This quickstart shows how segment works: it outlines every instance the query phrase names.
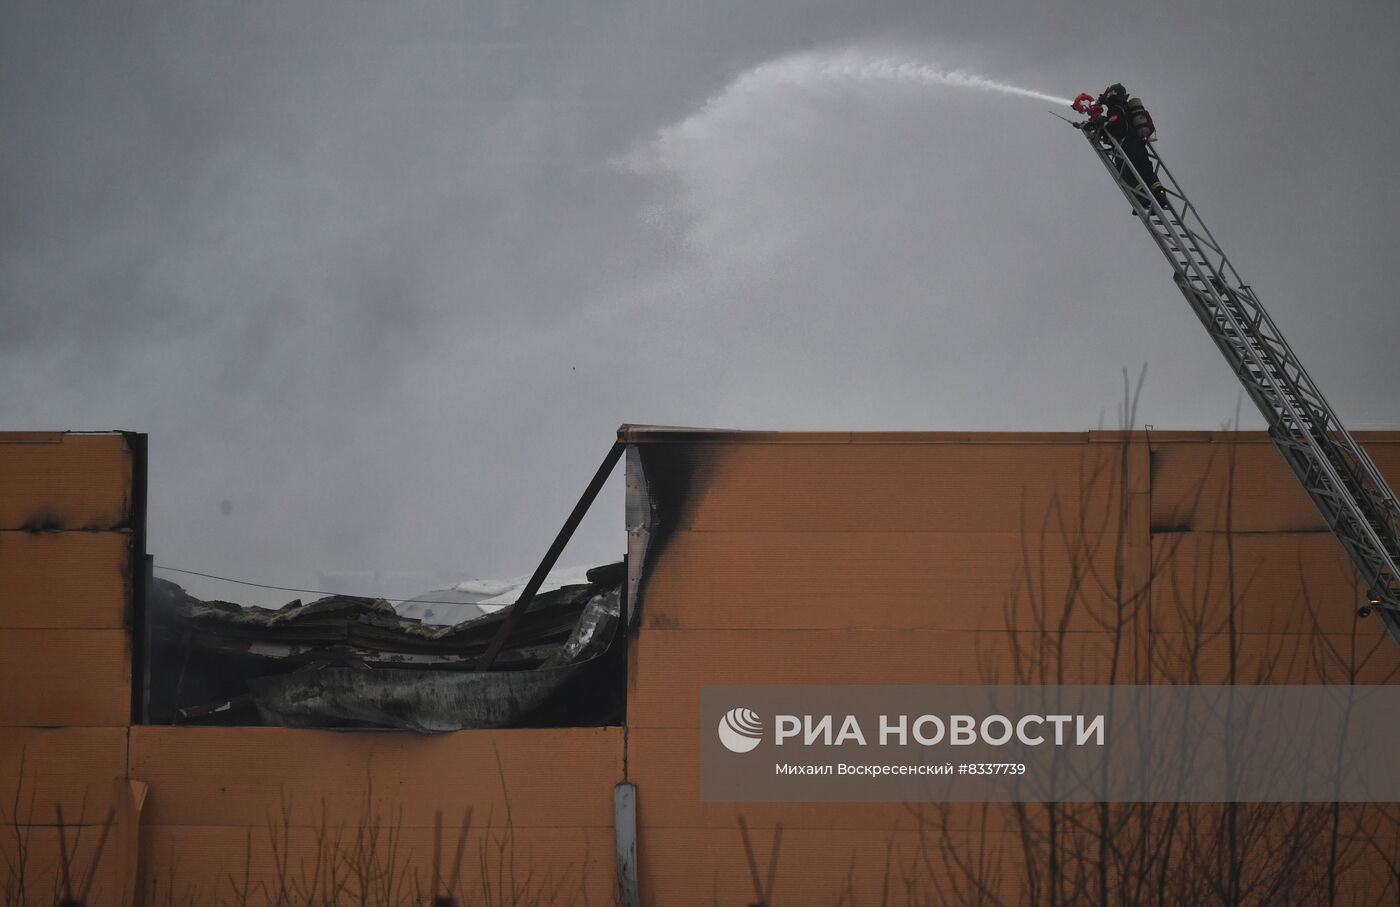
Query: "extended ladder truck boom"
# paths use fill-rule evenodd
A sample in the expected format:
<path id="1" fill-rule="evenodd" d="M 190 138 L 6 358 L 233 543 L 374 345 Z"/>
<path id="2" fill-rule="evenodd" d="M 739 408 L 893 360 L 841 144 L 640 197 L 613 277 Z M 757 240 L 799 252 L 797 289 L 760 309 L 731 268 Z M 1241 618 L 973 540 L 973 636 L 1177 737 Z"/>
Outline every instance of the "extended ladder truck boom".
<path id="1" fill-rule="evenodd" d="M 1263 416 L 1271 439 L 1351 560 L 1368 589 L 1369 604 L 1358 610 L 1363 617 L 1375 611 L 1393 640 L 1400 645 L 1400 503 L 1367 454 L 1345 428 L 1250 287 L 1241 278 L 1154 147 L 1144 139 L 1144 154 L 1129 155 L 1085 95 L 1075 102 L 1075 110 L 1090 117 L 1071 124 L 1083 134 L 1173 269 L 1175 282 Z M 1149 161 L 1156 173 L 1141 173 L 1130 158 Z"/>

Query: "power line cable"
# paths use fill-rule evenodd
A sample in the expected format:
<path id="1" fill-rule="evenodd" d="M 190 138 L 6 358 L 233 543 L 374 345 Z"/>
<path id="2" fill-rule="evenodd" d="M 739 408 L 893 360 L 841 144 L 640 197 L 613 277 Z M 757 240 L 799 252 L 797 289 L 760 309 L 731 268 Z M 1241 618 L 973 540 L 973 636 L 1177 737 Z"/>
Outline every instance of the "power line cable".
<path id="1" fill-rule="evenodd" d="M 416 597 L 392 597 L 377 595 L 357 595 L 349 593 L 274 585 L 243 580 L 197 571 L 156 564 L 155 569 L 167 572 L 196 576 L 261 589 L 327 596 L 343 596 L 378 599 L 393 603 L 412 602 L 427 604 L 477 604 L 469 602 L 421 599 Z"/>

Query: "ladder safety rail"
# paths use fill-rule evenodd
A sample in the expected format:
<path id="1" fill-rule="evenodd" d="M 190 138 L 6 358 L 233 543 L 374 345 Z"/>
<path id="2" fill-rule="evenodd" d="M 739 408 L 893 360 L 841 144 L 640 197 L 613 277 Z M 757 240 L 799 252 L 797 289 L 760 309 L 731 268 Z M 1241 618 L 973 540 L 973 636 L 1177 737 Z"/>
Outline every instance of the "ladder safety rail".
<path id="1" fill-rule="evenodd" d="M 1369 597 L 1390 636 L 1400 645 L 1400 502 L 1366 453 L 1348 432 L 1249 285 L 1245 283 L 1151 143 L 1146 153 L 1162 186 L 1162 199 L 1149 192 L 1153 174 L 1140 174 L 1118 141 L 1095 120 L 1072 124 L 1083 133 L 1174 270 L 1174 280 L 1267 422 L 1270 437 L 1367 585 Z"/>

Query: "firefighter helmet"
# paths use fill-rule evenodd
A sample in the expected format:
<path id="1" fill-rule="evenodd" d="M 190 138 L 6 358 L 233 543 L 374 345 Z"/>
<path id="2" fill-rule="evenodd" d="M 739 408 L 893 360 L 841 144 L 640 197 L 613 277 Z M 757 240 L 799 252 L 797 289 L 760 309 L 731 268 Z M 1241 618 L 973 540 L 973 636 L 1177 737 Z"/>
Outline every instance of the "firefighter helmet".
<path id="1" fill-rule="evenodd" d="M 1126 100 L 1128 95 L 1124 86 L 1120 83 L 1114 83 L 1105 90 L 1100 99 L 1101 101 L 1110 102 L 1121 101 Z"/>

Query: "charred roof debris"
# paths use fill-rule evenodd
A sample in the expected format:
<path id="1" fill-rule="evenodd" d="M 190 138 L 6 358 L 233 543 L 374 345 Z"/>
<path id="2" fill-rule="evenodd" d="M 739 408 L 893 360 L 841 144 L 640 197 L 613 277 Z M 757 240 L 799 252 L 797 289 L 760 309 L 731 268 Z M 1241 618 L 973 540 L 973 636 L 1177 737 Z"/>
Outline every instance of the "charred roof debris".
<path id="1" fill-rule="evenodd" d="M 586 726 L 616 723 L 622 716 L 622 665 L 619 626 L 626 570 L 621 562 L 587 570 L 585 581 L 534 594 L 516 621 L 489 670 L 478 671 L 478 664 L 515 608 L 468 608 L 466 620 L 438 626 L 400 612 L 386 600 L 334 594 L 308 603 L 296 599 L 276 611 L 194 598 L 176 584 L 159 578 L 152 584 L 148 612 L 152 665 L 148 712 L 151 723 L 176 724 L 199 723 L 301 727 L 396 728 L 426 733 L 509 726 Z"/>
<path id="2" fill-rule="evenodd" d="M 580 578 L 570 571 L 550 572 L 624 452 L 623 427 L 535 570 L 522 586 L 464 583 L 430 604 L 423 595 L 396 608 L 384 599 L 333 594 L 305 604 L 297 599 L 274 611 L 194 598 L 172 581 L 151 580 L 144 617 L 146 681 L 141 713 L 152 724 L 202 723 L 296 727 L 388 728 L 433 733 L 473 728 L 601 726 L 625 720 L 626 632 L 618 632 L 627 600 L 627 561 L 591 568 Z"/>

